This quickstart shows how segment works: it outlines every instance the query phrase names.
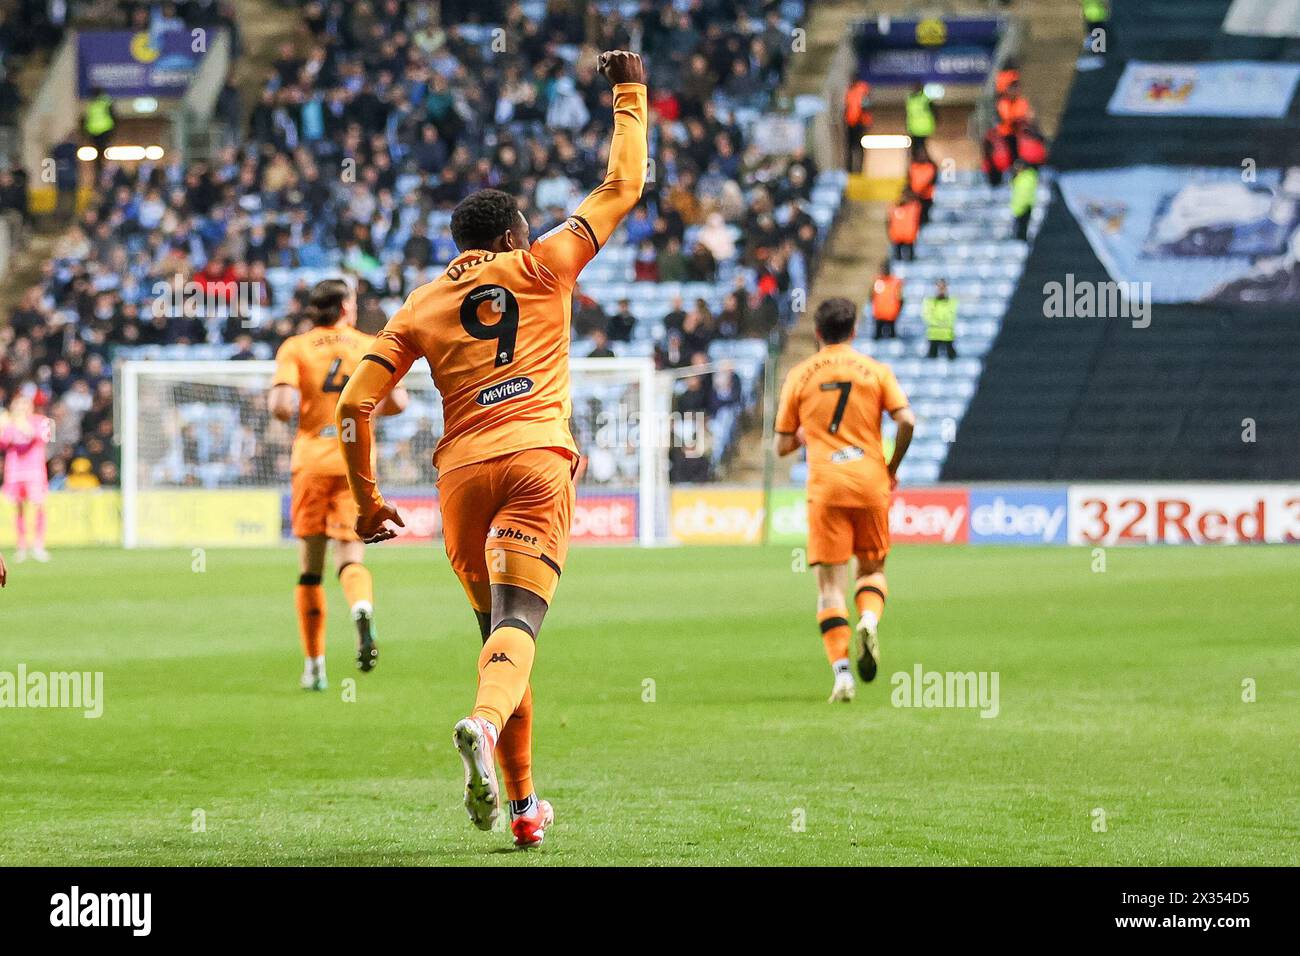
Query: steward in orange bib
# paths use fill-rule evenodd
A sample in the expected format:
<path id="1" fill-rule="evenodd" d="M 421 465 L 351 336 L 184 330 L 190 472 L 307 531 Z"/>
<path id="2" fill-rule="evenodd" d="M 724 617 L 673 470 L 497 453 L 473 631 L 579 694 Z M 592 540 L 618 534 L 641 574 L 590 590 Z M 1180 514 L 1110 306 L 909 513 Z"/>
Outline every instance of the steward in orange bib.
<path id="1" fill-rule="evenodd" d="M 890 209 L 888 217 L 888 238 L 893 247 L 894 258 L 900 261 L 912 261 L 914 257 L 914 246 L 921 223 L 922 207 L 920 201 L 909 188 L 905 188 L 898 203 Z"/>
<path id="2" fill-rule="evenodd" d="M 914 144 L 908 176 L 908 186 L 921 202 L 921 226 L 928 222 L 934 195 L 938 172 L 937 165 L 931 160 L 924 142 Z"/>
<path id="3" fill-rule="evenodd" d="M 863 157 L 862 137 L 870 132 L 873 122 L 873 117 L 870 111 L 871 99 L 871 86 L 866 81 L 859 79 L 847 88 L 844 97 L 844 118 L 846 134 L 846 145 L 847 165 L 850 173 L 861 172 Z"/>
<path id="4" fill-rule="evenodd" d="M 896 338 L 896 321 L 901 312 L 903 304 L 903 284 L 901 278 L 892 274 L 889 260 L 887 258 L 881 265 L 881 272 L 873 282 L 871 300 L 874 323 L 874 339 Z"/>

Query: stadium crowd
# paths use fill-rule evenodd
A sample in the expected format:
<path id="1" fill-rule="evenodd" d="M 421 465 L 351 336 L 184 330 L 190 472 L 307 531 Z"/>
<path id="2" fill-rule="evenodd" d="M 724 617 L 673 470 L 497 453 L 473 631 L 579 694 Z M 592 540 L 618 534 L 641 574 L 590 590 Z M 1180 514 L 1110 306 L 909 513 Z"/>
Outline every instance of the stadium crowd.
<path id="1" fill-rule="evenodd" d="M 469 192 L 487 185 L 520 195 L 535 237 L 559 221 L 603 175 L 611 93 L 594 72 L 595 49 L 639 46 L 651 67 L 652 170 L 644 201 L 625 226 L 638 282 L 726 281 L 731 292 L 716 315 L 706 301 L 678 302 L 656 327 L 655 360 L 663 368 L 706 362 L 714 340 L 780 334 L 791 288 L 806 285 L 819 232 L 806 207 L 817 171 L 806 154 L 766 155 L 745 135 L 776 89 L 802 2 L 714 0 L 684 8 L 644 0 L 638 5 L 601 3 L 589 24 L 557 4 L 510 3 L 494 18 L 491 3 L 441 3 L 415 0 L 311 0 L 300 7 L 306 34 L 279 50 L 255 104 L 243 104 L 232 75 L 218 102 L 217 128 L 225 131 L 209 161 L 104 163 L 92 202 L 60 239 L 39 283 L 28 290 L 0 333 L 0 403 L 25 385 L 58 426 L 54 470 L 67 472 L 74 458 L 85 458 L 103 483 L 116 482 L 110 362 L 123 346 L 200 344 L 232 359 L 268 357 L 283 338 L 302 329 L 307 279 L 287 289 L 269 280 L 284 270 L 342 270 L 357 278 L 360 327 L 375 332 L 413 287 L 431 279 L 456 254 L 448 226 L 451 208 Z M 574 296 L 575 336 L 596 349 L 646 335 L 624 301 L 613 315 L 580 288 Z M 684 384 L 680 404 L 736 423 L 736 385 L 729 370 Z M 125 4 L 129 22 L 215 10 L 215 4 Z M 182 292 L 200 292 L 198 315 L 174 308 Z M 723 459 L 720 451 L 705 458 L 712 468 Z"/>

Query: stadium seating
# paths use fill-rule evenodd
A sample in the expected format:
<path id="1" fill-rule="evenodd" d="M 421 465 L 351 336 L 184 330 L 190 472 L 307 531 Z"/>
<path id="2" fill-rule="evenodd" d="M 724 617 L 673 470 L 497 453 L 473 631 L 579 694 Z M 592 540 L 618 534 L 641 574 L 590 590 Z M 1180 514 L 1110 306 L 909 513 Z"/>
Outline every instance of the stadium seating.
<path id="1" fill-rule="evenodd" d="M 215 148 L 205 164 L 105 164 L 99 201 L 56 253 L 22 326 L 75 327 L 104 358 L 264 357 L 300 326 L 303 295 L 312 283 L 345 270 L 359 279 L 363 328 L 380 325 L 412 288 L 435 277 L 450 256 L 449 219 L 454 201 L 478 186 L 498 185 L 523 195 L 535 236 L 555 223 L 559 204 L 540 201 L 539 181 L 568 179 L 567 205 L 596 183 L 602 165 L 598 146 L 610 123 L 606 107 L 596 108 L 603 82 L 581 66 L 583 24 L 531 0 L 503 13 L 527 36 L 530 22 L 543 25 L 549 41 L 497 55 L 493 24 L 475 21 L 443 29 L 425 22 L 370 24 L 394 42 L 441 41 L 432 57 L 410 45 L 391 85 L 373 64 L 372 34 L 355 29 L 347 6 L 306 9 L 309 40 L 281 51 L 246 129 Z M 845 177 L 839 172 L 815 172 L 801 183 L 787 175 L 787 157 L 759 153 L 750 143 L 777 86 L 790 28 L 802 16 L 803 4 L 792 0 L 769 12 L 758 0 L 747 0 L 724 29 L 705 36 L 677 20 L 644 39 L 659 111 L 651 143 L 664 166 L 645 199 L 652 216 L 664 216 L 689 252 L 699 231 L 699 197 L 677 188 L 685 171 L 730 194 L 728 220 L 736 254 L 720 259 L 709 282 L 634 281 L 634 247 L 619 237 L 606 245 L 579 286 L 608 313 L 626 297 L 637 320 L 631 343 L 614 343 L 616 353 L 662 356 L 666 318 L 677 300 L 703 300 L 715 315 L 729 293 L 740 291 L 747 305 L 789 317 L 788 288 L 806 287 L 815 245 L 787 243 L 779 231 L 761 251 L 746 226 L 761 196 L 776 223 L 806 216 L 822 240 L 838 210 Z M 264 264 L 263 296 L 242 323 L 222 317 L 149 325 L 156 283 L 190 276 L 223 251 L 238 270 Z M 765 341 L 730 341 L 711 333 L 709 360 L 734 366 L 747 403 L 753 405 L 767 352 Z M 688 89 L 684 68 L 692 51 L 706 48 L 722 67 L 730 56 L 754 71 L 747 84 L 722 71 L 716 84 Z M 638 4 L 603 2 L 602 42 L 625 43 L 631 21 L 646 15 Z M 51 359 L 49 336 L 34 346 L 34 359 L 0 367 L 0 392 L 8 392 Z M 576 81 L 566 108 L 591 121 L 555 126 L 559 77 Z M 715 437 L 715 465 L 722 464 L 740 426 L 737 416 L 726 414 Z M 414 220 L 424 221 L 433 254 L 411 259 Z M 41 400 L 58 410 L 64 378 L 40 380 Z M 331 171 L 343 158 L 355 160 L 360 181 L 339 180 Z M 77 454 L 77 427 L 61 428 L 63 458 Z M 443 143 L 422 154 L 421 135 L 435 126 Z M 711 158 L 717 137 L 731 138 L 733 156 Z M 317 46 L 328 51 L 315 71 L 303 68 Z M 102 303 L 76 293 L 87 285 L 108 297 Z M 190 202 L 196 188 L 223 209 Z M 561 134 L 574 152 L 560 163 Z M 516 151 L 513 163 L 497 154 L 508 146 Z M 585 355 L 590 345 L 580 340 L 572 354 Z"/>
<path id="2" fill-rule="evenodd" d="M 914 261 L 893 263 L 893 272 L 904 280 L 904 308 L 897 322 L 898 339 L 872 340 L 869 302 L 865 308 L 857 346 L 877 358 L 891 364 L 919 419 L 913 443 L 900 469 L 899 481 L 911 485 L 934 483 L 939 479 L 948 451 L 982 374 L 983 359 L 999 332 L 1007 305 L 1021 272 L 1027 251 L 1026 244 L 1014 239 L 1008 186 L 991 187 L 974 173 L 961 172 L 955 182 L 938 184 L 930 221 L 920 232 Z M 950 295 L 959 301 L 955 344 L 958 360 L 928 359 L 921 304 L 939 278 L 947 281 Z M 1049 179 L 1045 174 L 1040 181 L 1038 200 L 1031 221 L 1031 236 L 1045 214 L 1050 197 Z"/>

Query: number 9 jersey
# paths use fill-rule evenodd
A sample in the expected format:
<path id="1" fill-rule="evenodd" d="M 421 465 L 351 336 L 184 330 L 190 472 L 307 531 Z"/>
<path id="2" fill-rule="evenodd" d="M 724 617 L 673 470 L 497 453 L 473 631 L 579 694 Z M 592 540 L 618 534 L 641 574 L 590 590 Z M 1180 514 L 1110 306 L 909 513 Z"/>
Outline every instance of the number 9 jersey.
<path id="1" fill-rule="evenodd" d="M 292 336 L 283 342 L 276 354 L 276 366 L 272 386 L 287 385 L 297 390 L 300 396 L 298 427 L 292 447 L 291 472 L 324 475 L 346 475 L 346 463 L 338 448 L 335 410 L 340 393 L 373 342 L 373 337 L 348 326 L 320 326 L 308 332 Z"/>
<path id="2" fill-rule="evenodd" d="M 445 431 L 433 458 L 439 473 L 523 450 L 550 447 L 578 456 L 568 423 L 571 416 L 569 350 L 572 290 L 582 269 L 599 251 L 640 196 L 646 176 L 646 90 L 641 84 L 618 84 L 614 89 L 614 130 L 606 178 L 563 222 L 525 249 L 497 252 L 469 248 L 454 259 L 441 276 L 415 290 L 379 335 L 366 357 L 387 367 L 397 382 L 419 356 L 426 356 L 435 384 L 443 398 Z"/>
<path id="3" fill-rule="evenodd" d="M 577 456 L 568 422 L 571 415 L 569 368 L 571 287 L 528 249 L 499 253 L 471 249 L 455 258 L 441 277 L 417 289 L 378 335 L 365 357 L 386 366 L 398 381 L 418 357 L 425 356 L 444 405 L 444 434 L 433 457 L 438 473 L 530 448 L 553 447 Z M 588 259 L 594 252 L 594 239 L 583 239 L 589 246 Z M 534 244 L 533 249 L 554 239 L 549 237 Z"/>

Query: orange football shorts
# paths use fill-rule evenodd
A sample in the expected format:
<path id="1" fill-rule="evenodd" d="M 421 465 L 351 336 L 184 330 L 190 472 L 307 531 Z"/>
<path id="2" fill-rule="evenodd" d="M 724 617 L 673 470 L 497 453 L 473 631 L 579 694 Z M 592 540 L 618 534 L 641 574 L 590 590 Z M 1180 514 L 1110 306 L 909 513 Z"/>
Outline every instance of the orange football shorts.
<path id="1" fill-rule="evenodd" d="M 849 507 L 828 505 L 812 501 L 808 502 L 808 559 L 810 564 L 839 564 L 856 555 L 860 560 L 881 561 L 887 556 L 890 545 L 888 509 L 888 497 L 883 502 L 861 507 Z"/>
<path id="2" fill-rule="evenodd" d="M 293 535 L 300 538 L 322 535 L 341 541 L 359 541 L 355 531 L 358 510 L 349 488 L 346 476 L 300 472 L 293 473 L 291 481 L 291 522 Z"/>
<path id="3" fill-rule="evenodd" d="M 576 461 L 563 449 L 538 447 L 459 467 L 439 475 L 438 486 L 446 552 L 475 610 L 490 611 L 490 584 L 513 585 L 534 592 L 550 604 L 566 559 L 571 521 L 575 503 L 574 470 Z"/>

